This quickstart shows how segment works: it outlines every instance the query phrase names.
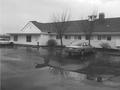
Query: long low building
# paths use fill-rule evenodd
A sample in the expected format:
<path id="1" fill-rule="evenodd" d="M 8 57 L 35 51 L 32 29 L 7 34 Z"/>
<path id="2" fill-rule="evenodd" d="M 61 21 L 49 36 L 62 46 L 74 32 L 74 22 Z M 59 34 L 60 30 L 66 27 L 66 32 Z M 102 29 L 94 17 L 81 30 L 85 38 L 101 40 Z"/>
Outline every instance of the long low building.
<path id="1" fill-rule="evenodd" d="M 60 39 L 59 39 L 57 34 L 56 34 L 55 30 L 52 29 L 52 24 L 54 23 L 42 23 L 35 21 L 30 21 L 22 28 L 21 33 L 9 33 L 10 35 L 10 41 L 16 44 L 33 45 L 38 45 L 38 44 L 42 46 L 46 44 L 49 39 L 55 39 L 60 45 Z M 93 30 L 91 40 L 91 45 L 95 46 L 96 47 L 100 47 L 100 44 L 103 43 L 110 43 L 108 44 L 112 46 L 110 47 L 120 47 L 120 17 L 116 18 L 104 18 L 104 16 L 101 20 L 101 18 L 96 19 L 95 21 Z M 87 24 L 90 21 L 86 20 L 78 20 L 76 21 L 69 21 L 70 24 L 65 32 L 63 36 L 63 44 L 66 45 L 70 45 L 72 43 L 77 42 L 81 42 L 88 41 L 88 38 L 86 34 L 83 29 L 83 23 Z"/>

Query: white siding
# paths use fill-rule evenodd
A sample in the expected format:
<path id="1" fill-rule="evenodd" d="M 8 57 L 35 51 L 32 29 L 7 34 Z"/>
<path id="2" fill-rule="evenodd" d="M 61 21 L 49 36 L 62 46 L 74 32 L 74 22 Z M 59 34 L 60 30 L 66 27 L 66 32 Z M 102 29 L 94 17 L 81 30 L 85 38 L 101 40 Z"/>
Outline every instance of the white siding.
<path id="1" fill-rule="evenodd" d="M 34 25 L 30 22 L 29 23 L 25 25 L 25 26 L 21 31 L 24 33 L 41 33 L 41 30 L 40 30 Z"/>
<path id="2" fill-rule="evenodd" d="M 40 35 L 31 35 L 31 42 L 26 42 L 26 35 L 18 35 L 18 40 L 16 41 L 13 40 L 13 35 L 11 35 L 11 40 L 10 41 L 16 44 L 24 44 L 33 45 L 37 45 L 37 42 L 39 42 L 39 39 Z"/>
<path id="3" fill-rule="evenodd" d="M 103 43 L 107 43 L 113 48 L 117 47 L 115 46 L 120 46 L 120 36 L 114 36 L 116 35 L 112 36 L 111 35 L 111 40 L 110 41 L 108 40 L 106 39 L 108 38 L 99 40 L 98 39 L 97 35 L 93 36 L 93 39 L 91 41 L 91 45 L 95 47 L 102 47 L 99 45 Z M 89 41 L 85 39 L 85 35 L 83 35 L 82 37 L 81 35 L 81 40 L 77 39 L 73 39 L 73 36 L 71 39 L 67 39 L 63 38 L 63 44 L 66 45 L 71 45 L 69 44 L 80 42 L 80 43 L 84 42 L 88 42 Z M 58 38 L 57 40 L 60 45 L 60 41 Z"/>
<path id="4" fill-rule="evenodd" d="M 40 46 L 41 45 L 46 45 L 47 41 L 50 39 L 48 35 L 43 35 L 43 33 L 39 39 Z"/>
<path id="5" fill-rule="evenodd" d="M 118 36 L 114 36 L 114 39 L 113 37 L 115 44 L 115 46 L 119 46 L 120 48 L 120 35 Z"/>
<path id="6" fill-rule="evenodd" d="M 26 35 L 18 35 L 18 41 L 13 41 L 13 36 L 11 35 L 10 39 L 11 37 L 11 42 L 14 42 L 16 44 L 24 44 L 33 45 L 37 45 L 37 42 L 39 42 L 39 45 L 46 45 L 47 41 L 50 39 L 55 39 L 60 46 L 60 39 L 56 39 L 56 35 L 50 36 L 47 34 L 35 34 L 30 36 L 33 36 L 31 37 L 32 41 L 31 39 L 32 42 L 26 42 Z M 102 40 L 98 40 L 98 36 L 96 34 L 91 41 L 91 45 L 95 47 L 100 47 L 100 44 L 105 43 L 109 43 L 110 46 L 114 48 L 117 46 L 120 46 L 120 36 L 119 35 L 117 36 L 113 35 L 115 36 L 111 36 L 111 40 L 109 41 L 106 39 Z M 88 42 L 88 40 L 85 40 L 85 36 L 81 36 L 81 40 L 77 39 L 74 39 L 74 36 L 71 36 L 71 39 L 65 39 L 63 36 L 63 44 L 65 45 L 69 45 L 73 43 L 80 42 L 80 43 L 83 42 Z"/>
<path id="7" fill-rule="evenodd" d="M 39 45 L 46 45 L 47 41 L 50 39 L 55 39 L 60 46 L 60 39 L 56 39 L 56 35 L 49 36 L 51 35 L 47 34 L 46 34 L 40 30 L 34 25 L 30 22 L 29 23 L 25 25 L 25 27 L 21 30 L 22 32 L 21 34 L 17 34 L 18 36 L 18 41 L 13 41 L 13 36 L 14 34 L 10 36 L 11 40 L 10 41 L 15 43 L 16 44 L 26 44 L 33 45 L 37 45 L 37 42 L 39 42 Z M 98 41 L 98 36 L 96 35 L 94 35 L 92 41 L 91 39 L 91 44 L 96 47 L 100 47 L 100 44 L 103 43 L 109 43 L 113 48 L 117 46 L 120 46 L 120 35 L 112 35 L 112 37 L 110 41 L 106 40 L 108 39 L 106 38 L 99 40 Z M 76 42 L 85 42 L 87 41 L 88 43 L 88 40 L 86 40 L 85 35 L 83 35 L 81 36 L 81 40 L 77 39 L 74 38 L 75 35 L 69 35 L 72 37 L 69 39 L 65 39 L 65 37 L 63 37 L 63 44 L 65 45 L 69 45 Z M 31 34 L 32 36 L 31 41 L 33 42 L 26 42 L 26 36 L 27 34 Z"/>

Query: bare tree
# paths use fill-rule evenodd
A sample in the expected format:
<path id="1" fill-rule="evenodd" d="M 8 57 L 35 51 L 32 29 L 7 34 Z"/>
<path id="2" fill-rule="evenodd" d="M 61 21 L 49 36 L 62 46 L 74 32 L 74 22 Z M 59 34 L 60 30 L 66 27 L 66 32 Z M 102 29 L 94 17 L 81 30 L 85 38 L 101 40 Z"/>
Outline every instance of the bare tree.
<path id="1" fill-rule="evenodd" d="M 83 27 L 81 28 L 82 30 L 85 34 L 86 38 L 89 42 L 89 45 L 91 45 L 91 40 L 92 34 L 94 31 L 94 27 L 96 15 L 93 15 L 89 16 L 89 18 L 90 19 L 86 20 L 81 21 L 81 23 L 80 27 Z"/>
<path id="2" fill-rule="evenodd" d="M 63 36 L 68 27 L 69 27 L 70 23 L 68 22 L 70 19 L 70 14 L 68 12 L 64 12 L 61 14 L 54 14 L 52 18 L 52 28 L 56 33 L 58 37 L 60 40 L 61 46 L 63 46 Z"/>

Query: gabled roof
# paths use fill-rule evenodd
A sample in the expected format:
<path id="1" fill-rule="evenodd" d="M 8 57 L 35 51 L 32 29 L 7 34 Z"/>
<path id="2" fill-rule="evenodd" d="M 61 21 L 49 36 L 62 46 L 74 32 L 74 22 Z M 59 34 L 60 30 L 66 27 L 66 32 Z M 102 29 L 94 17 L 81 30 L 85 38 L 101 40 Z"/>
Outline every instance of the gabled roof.
<path id="1" fill-rule="evenodd" d="M 120 17 L 118 18 L 105 18 L 104 22 L 101 23 L 99 19 L 96 20 L 94 26 L 94 32 L 112 32 L 110 33 L 115 32 L 120 32 Z M 69 21 L 70 24 L 66 31 L 66 33 L 79 33 L 83 32 L 83 23 L 87 25 L 88 24 L 88 20 L 78 20 L 76 21 Z M 56 32 L 51 28 L 53 28 L 52 24 L 54 23 L 40 23 L 36 21 L 31 21 L 35 26 L 43 32 Z M 86 26 L 85 28 L 87 28 Z"/>

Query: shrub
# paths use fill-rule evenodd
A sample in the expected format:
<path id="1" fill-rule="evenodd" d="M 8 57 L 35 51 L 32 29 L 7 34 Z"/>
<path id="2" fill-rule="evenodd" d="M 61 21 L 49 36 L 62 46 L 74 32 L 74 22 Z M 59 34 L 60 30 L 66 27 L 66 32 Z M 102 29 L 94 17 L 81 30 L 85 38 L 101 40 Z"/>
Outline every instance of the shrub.
<path id="1" fill-rule="evenodd" d="M 57 44 L 56 40 L 52 39 L 51 39 L 47 41 L 47 46 L 49 47 L 53 47 L 57 46 Z"/>
<path id="2" fill-rule="evenodd" d="M 112 47 L 107 43 L 103 43 L 99 45 L 103 48 L 107 48 L 107 49 Z"/>

